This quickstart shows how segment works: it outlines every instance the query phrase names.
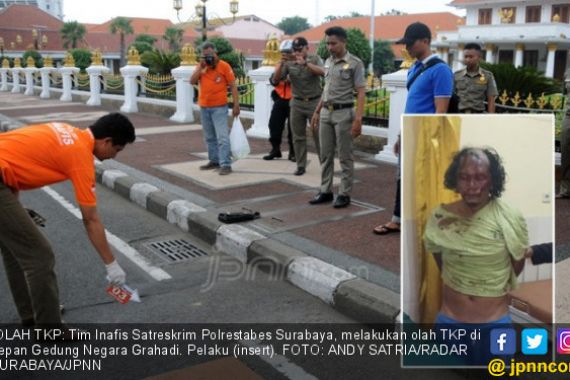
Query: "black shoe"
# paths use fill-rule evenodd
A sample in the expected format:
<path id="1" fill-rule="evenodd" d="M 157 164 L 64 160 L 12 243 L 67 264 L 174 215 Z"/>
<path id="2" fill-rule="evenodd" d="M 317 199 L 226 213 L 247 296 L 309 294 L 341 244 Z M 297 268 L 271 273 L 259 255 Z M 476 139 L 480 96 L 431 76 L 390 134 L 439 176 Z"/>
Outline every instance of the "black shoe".
<path id="1" fill-rule="evenodd" d="M 199 167 L 200 170 L 210 170 L 217 169 L 220 167 L 219 163 L 215 163 L 210 161 L 208 163 Z"/>
<path id="2" fill-rule="evenodd" d="M 333 194 L 331 193 L 323 193 L 319 192 L 314 198 L 309 201 L 309 203 L 313 205 L 318 204 L 330 202 L 333 200 Z"/>
<path id="3" fill-rule="evenodd" d="M 296 171 L 293 174 L 296 176 L 300 176 L 304 174 L 305 174 L 306 171 L 305 168 L 301 167 L 298 167 Z"/>
<path id="4" fill-rule="evenodd" d="M 281 152 L 279 151 L 271 151 L 269 154 L 263 157 L 264 160 L 272 160 L 275 158 L 281 158 L 282 156 Z"/>
<path id="5" fill-rule="evenodd" d="M 344 195 L 338 195 L 334 203 L 333 207 L 336 208 L 342 208 L 346 207 L 351 204 L 350 196 Z"/>

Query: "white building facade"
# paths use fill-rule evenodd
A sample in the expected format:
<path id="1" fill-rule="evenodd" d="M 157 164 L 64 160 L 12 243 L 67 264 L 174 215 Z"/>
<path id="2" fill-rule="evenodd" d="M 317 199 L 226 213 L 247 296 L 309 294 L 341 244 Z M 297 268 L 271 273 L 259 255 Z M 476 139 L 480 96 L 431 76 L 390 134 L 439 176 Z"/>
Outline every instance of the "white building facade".
<path id="1" fill-rule="evenodd" d="M 568 52 L 570 47 L 570 3 L 559 0 L 525 0 L 521 1 L 495 0 L 455 0 L 449 5 L 466 10 L 465 25 L 459 25 L 457 32 L 439 32 L 433 44 L 443 58 L 447 58 L 454 69 L 462 68 L 463 45 L 473 42 L 479 43 L 485 51 L 485 60 L 490 63 L 511 63 L 516 66 L 532 66 L 545 73 L 547 77 L 562 79 L 569 64 Z"/>
<path id="2" fill-rule="evenodd" d="M 64 15 L 63 12 L 63 0 L 0 0 L 0 10 L 9 6 L 13 4 L 24 5 L 31 5 L 36 6 L 44 11 L 61 20 L 63 20 Z"/>

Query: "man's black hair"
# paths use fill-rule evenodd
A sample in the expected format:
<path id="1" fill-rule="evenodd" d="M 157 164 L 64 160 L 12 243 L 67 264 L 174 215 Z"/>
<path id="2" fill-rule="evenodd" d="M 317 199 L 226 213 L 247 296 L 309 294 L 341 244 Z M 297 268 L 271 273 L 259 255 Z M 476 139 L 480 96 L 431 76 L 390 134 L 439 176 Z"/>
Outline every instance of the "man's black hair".
<path id="1" fill-rule="evenodd" d="M 325 30 L 325 35 L 328 36 L 336 36 L 340 39 L 344 41 L 348 40 L 347 39 L 347 33 L 345 29 L 339 26 L 333 26 Z"/>
<path id="2" fill-rule="evenodd" d="M 211 49 L 215 51 L 213 52 L 217 52 L 217 50 L 215 46 L 212 42 L 208 41 L 205 41 L 201 46 L 201 51 L 205 50 L 206 49 Z"/>
<path id="3" fill-rule="evenodd" d="M 456 192 L 459 171 L 463 158 L 471 155 L 474 156 L 479 157 L 479 151 L 481 151 L 485 154 L 489 161 L 489 168 L 492 184 L 490 190 L 490 194 L 492 198 L 499 198 L 504 190 L 504 186 L 506 177 L 505 170 L 500 155 L 492 148 L 478 148 L 466 147 L 455 153 L 453 157 L 452 162 L 446 171 L 444 178 L 444 183 L 445 187 Z"/>
<path id="4" fill-rule="evenodd" d="M 479 44 L 475 43 L 467 43 L 464 47 L 463 51 L 464 50 L 474 50 L 478 51 L 481 55 L 482 50 L 481 46 Z"/>
<path id="5" fill-rule="evenodd" d="M 130 120 L 125 116 L 119 113 L 111 113 L 98 119 L 94 124 L 89 127 L 95 139 L 102 139 L 111 137 L 113 145 L 119 145 L 123 146 L 127 144 L 135 141 L 135 132 L 134 127 Z"/>

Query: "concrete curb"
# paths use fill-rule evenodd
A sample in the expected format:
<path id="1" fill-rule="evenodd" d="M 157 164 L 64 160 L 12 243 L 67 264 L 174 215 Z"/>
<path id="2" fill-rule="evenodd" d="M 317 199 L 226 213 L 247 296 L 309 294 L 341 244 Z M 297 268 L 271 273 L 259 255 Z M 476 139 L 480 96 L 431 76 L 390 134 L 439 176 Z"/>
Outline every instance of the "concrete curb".
<path id="1" fill-rule="evenodd" d="M 344 314 L 364 323 L 393 323 L 400 309 L 400 298 L 398 294 L 356 276 L 348 272 L 257 232 L 243 225 L 233 224 L 224 224 L 218 221 L 217 214 L 208 211 L 202 207 L 117 170 L 105 169 L 102 164 L 96 163 L 96 180 L 119 194 L 172 224 L 199 237 L 219 250 L 249 265 L 258 267 L 273 276 L 284 279 L 307 292 L 319 298 Z"/>

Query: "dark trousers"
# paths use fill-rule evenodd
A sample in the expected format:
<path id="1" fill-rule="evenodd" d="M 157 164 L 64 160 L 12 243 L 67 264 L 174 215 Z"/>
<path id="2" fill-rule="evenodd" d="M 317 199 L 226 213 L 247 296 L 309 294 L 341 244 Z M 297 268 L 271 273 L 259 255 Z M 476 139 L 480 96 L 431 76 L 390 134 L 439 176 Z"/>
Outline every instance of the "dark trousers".
<path id="1" fill-rule="evenodd" d="M 287 122 L 288 133 L 287 135 L 290 155 L 294 155 L 293 141 L 292 136 L 290 120 L 289 116 L 290 112 L 289 100 L 287 100 L 274 96 L 274 102 L 270 116 L 269 125 L 270 136 L 269 141 L 272 147 L 272 151 L 280 152 L 280 148 L 282 139 L 283 131 L 285 127 L 285 123 Z"/>
<path id="2" fill-rule="evenodd" d="M 20 318 L 24 321 L 35 321 L 37 325 L 60 324 L 61 320 L 59 301 L 59 294 L 56 277 L 54 270 L 55 262 L 54 254 L 48 241 L 38 229 L 24 208 L 9 188 L 0 181 L 0 248 L 8 281 Z"/>

